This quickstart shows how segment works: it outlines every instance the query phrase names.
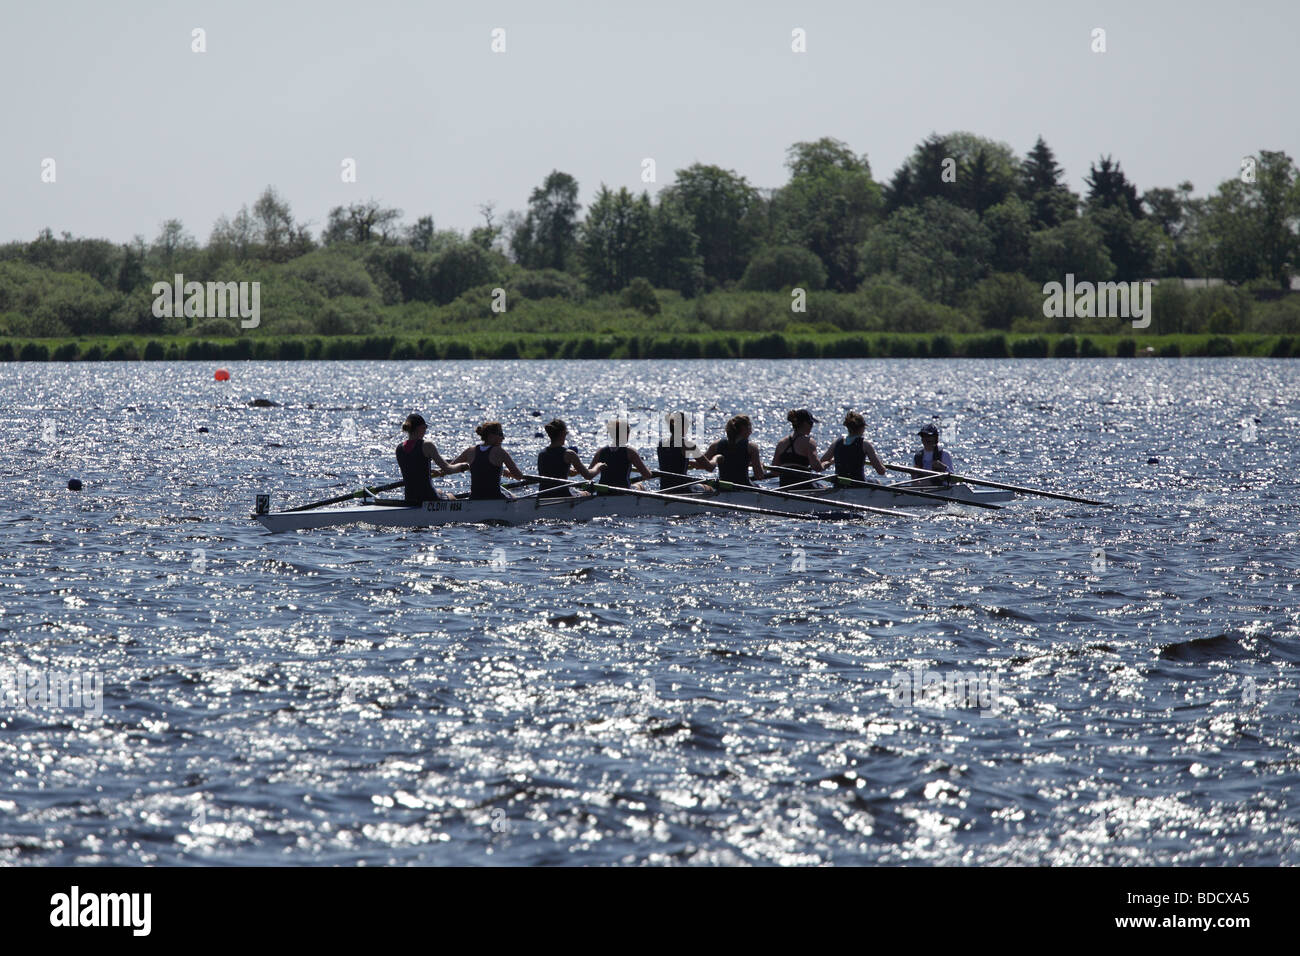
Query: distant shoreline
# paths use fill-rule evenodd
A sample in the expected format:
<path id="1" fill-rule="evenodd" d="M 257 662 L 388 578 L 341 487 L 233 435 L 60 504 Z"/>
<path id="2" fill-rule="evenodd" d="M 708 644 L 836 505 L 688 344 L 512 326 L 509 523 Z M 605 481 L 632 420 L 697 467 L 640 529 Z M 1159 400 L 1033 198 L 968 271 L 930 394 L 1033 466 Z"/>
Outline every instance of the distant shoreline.
<path id="1" fill-rule="evenodd" d="M 1249 334 L 1098 335 L 993 333 L 957 334 L 933 333 L 860 333 L 816 334 L 720 332 L 688 334 L 582 333 L 518 334 L 496 333 L 473 336 L 389 335 L 204 338 L 121 336 L 39 339 L 0 339 L 0 362 L 318 360 L 716 359 L 952 358 L 1255 357 L 1300 357 L 1300 336 Z"/>

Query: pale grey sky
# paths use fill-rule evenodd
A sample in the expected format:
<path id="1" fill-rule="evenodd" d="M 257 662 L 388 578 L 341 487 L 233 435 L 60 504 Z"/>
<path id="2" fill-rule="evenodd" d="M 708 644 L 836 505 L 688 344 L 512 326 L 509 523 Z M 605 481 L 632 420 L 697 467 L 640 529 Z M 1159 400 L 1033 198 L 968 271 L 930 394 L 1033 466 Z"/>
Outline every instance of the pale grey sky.
<path id="1" fill-rule="evenodd" d="M 1199 195 L 1238 172 L 1243 155 L 1278 148 L 1300 160 L 1299 4 L 1295 0 L 1067 2 L 779 2 L 775 0 L 450 2 L 406 0 L 264 2 L 58 2 L 8 3 L 0 36 L 0 77 L 6 94 L 0 112 L 0 241 L 33 238 L 42 227 L 125 242 L 138 232 L 152 241 L 162 220 L 176 216 L 202 241 L 219 215 L 232 214 L 271 183 L 318 232 L 330 207 L 372 197 L 403 210 L 406 222 L 431 213 L 438 227 L 465 229 L 479 223 L 478 204 L 494 199 L 499 214 L 525 206 L 529 192 L 554 167 L 578 178 L 584 207 L 600 183 L 639 189 L 642 158 L 654 158 L 661 188 L 679 167 L 698 161 L 735 169 L 759 187 L 785 183 L 784 150 L 796 141 L 833 136 L 868 154 L 875 177 L 884 183 L 917 143 L 932 131 L 966 130 L 1006 142 L 1022 155 L 1042 133 L 1076 189 L 1099 154 L 1112 153 L 1140 190 L 1192 180 Z M 41 162 L 48 156 L 57 162 L 57 183 L 41 183 Z M 358 182 L 339 181 L 344 157 L 357 160 Z M 206 30 L 207 53 L 191 53 L 191 29 Z M 1091 52 L 1091 30 L 1106 29 L 1107 53 Z M 791 52 L 791 30 L 807 32 L 807 53 Z M 505 29 L 506 53 L 491 52 L 491 30 Z"/>

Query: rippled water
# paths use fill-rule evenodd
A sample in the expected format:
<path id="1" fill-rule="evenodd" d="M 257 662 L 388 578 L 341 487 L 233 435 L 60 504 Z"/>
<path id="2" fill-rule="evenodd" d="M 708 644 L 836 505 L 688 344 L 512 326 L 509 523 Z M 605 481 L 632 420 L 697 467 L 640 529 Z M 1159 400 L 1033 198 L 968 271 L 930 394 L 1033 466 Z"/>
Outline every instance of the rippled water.
<path id="1" fill-rule="evenodd" d="M 376 363 L 236 363 L 226 385 L 203 363 L 0 364 L 0 429 L 5 443 L 0 675 L 84 674 L 101 706 L 8 699 L 0 709 L 0 863 L 849 863 L 1272 864 L 1300 862 L 1296 480 L 1290 445 L 1300 423 L 1300 365 L 1276 360 L 1221 360 Z M 1024 498 L 1000 512 L 947 510 L 843 524 L 719 517 L 390 531 L 353 527 L 271 537 L 248 518 L 254 492 L 272 491 L 280 505 L 340 494 L 359 479 L 393 480 L 397 422 L 421 410 L 442 451 L 459 452 L 482 418 L 501 418 L 519 463 L 532 466 L 538 423 L 560 413 L 589 455 L 604 413 L 623 402 L 631 410 L 703 409 L 710 433 L 732 412 L 750 412 L 767 455 L 791 406 L 813 407 L 823 445 L 847 405 L 861 409 L 886 460 L 901 461 L 919 424 L 941 415 L 964 470 L 1107 499 L 1114 510 Z M 247 408 L 259 396 L 284 407 Z"/>

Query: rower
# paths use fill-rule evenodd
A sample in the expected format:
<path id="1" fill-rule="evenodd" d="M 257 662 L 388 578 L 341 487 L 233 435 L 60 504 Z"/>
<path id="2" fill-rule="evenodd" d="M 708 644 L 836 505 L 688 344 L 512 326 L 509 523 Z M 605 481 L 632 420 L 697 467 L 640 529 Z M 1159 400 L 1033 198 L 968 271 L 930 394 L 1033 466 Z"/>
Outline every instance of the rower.
<path id="1" fill-rule="evenodd" d="M 591 493 L 571 486 L 566 487 L 556 487 L 575 473 L 589 480 L 596 480 L 604 464 L 598 465 L 591 470 L 585 467 L 575 449 L 564 445 L 568 432 L 566 423 L 556 418 L 545 426 L 545 430 L 552 443 L 537 456 L 537 473 L 545 479 L 540 485 L 541 491 L 538 497 L 549 498 L 576 496 L 586 496 Z"/>
<path id="2" fill-rule="evenodd" d="M 430 461 L 438 467 L 440 477 L 465 470 L 465 465 L 449 465 L 438 452 L 433 442 L 424 440 L 428 425 L 420 414 L 411 413 L 401 427 L 408 437 L 404 442 L 396 447 L 396 458 L 405 483 L 404 498 L 408 505 L 419 505 L 425 501 L 451 497 L 446 493 L 435 490 L 430 482 Z"/>
<path id="3" fill-rule="evenodd" d="M 670 412 L 664 419 L 669 433 L 661 439 L 656 449 L 659 471 L 685 476 L 690 468 L 704 469 L 709 467 L 703 460 L 699 447 L 686 436 L 689 420 L 686 412 Z M 685 487 L 692 487 L 690 482 L 683 478 L 660 477 L 660 488 L 664 491 Z M 696 452 L 694 456 L 688 458 L 688 452 Z"/>
<path id="4" fill-rule="evenodd" d="M 634 467 L 642 474 L 642 480 L 653 478 L 653 474 L 644 463 L 638 452 L 627 444 L 630 434 L 630 426 L 626 418 L 615 418 L 607 422 L 607 428 L 613 443 L 600 448 L 593 458 L 590 467 L 594 470 L 600 463 L 604 465 L 599 482 L 612 487 L 630 488 L 630 470 Z"/>
<path id="5" fill-rule="evenodd" d="M 775 448 L 772 463 L 785 469 L 807 472 L 824 470 L 823 464 L 817 455 L 815 442 L 810 436 L 813 425 L 819 422 L 808 409 L 791 410 L 786 417 L 792 428 L 791 434 L 782 439 Z M 786 471 L 780 471 L 779 476 L 780 487 L 803 482 L 801 478 Z"/>
<path id="6" fill-rule="evenodd" d="M 918 433 L 923 445 L 922 451 L 914 454 L 914 468 L 940 472 L 953 472 L 954 468 L 951 454 L 939 448 L 939 428 L 931 423 L 924 426 Z M 929 480 L 916 483 L 928 485 L 948 485 L 948 479 L 930 478 Z"/>
<path id="7" fill-rule="evenodd" d="M 718 469 L 720 480 L 741 485 L 752 485 L 750 478 L 751 468 L 754 480 L 762 480 L 768 477 L 763 467 L 757 446 L 749 441 L 753 424 L 747 415 L 736 415 L 726 423 L 726 437 L 712 443 L 701 458 L 709 470 Z"/>
<path id="8" fill-rule="evenodd" d="M 888 473 L 872 444 L 865 439 L 865 418 L 855 411 L 849 411 L 842 423 L 848 432 L 847 437 L 838 437 L 821 459 L 823 464 L 834 460 L 837 476 L 852 479 L 856 481 L 866 481 L 864 465 L 869 461 L 877 474 L 882 476 Z"/>
<path id="9" fill-rule="evenodd" d="M 502 468 L 514 479 L 523 480 L 525 476 L 517 467 L 509 454 L 502 446 L 504 435 L 500 422 L 490 421 L 475 428 L 481 442 L 464 450 L 452 463 L 465 463 L 470 471 L 471 481 L 470 499 L 475 500 L 502 499 L 512 497 L 500 487 Z"/>

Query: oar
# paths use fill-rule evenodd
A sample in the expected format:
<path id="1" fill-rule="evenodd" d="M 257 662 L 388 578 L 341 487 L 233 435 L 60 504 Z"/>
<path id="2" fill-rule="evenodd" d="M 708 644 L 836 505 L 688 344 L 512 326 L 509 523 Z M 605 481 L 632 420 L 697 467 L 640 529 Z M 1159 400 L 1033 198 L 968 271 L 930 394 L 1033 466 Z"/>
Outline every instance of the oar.
<path id="1" fill-rule="evenodd" d="M 719 479 L 705 479 L 705 483 L 710 484 L 721 490 L 742 491 L 777 497 L 789 500 L 814 503 L 821 505 L 829 505 L 833 509 L 876 513 L 894 516 L 900 516 L 914 519 L 919 516 L 894 510 L 818 497 L 762 488 L 750 485 L 742 485 Z M 667 472 L 656 472 L 656 474 L 677 478 L 687 477 L 678 474 Z"/>
<path id="2" fill-rule="evenodd" d="M 970 484 L 1010 491 L 1022 494 L 1033 495 L 1104 507 L 1113 507 L 1110 503 L 1087 498 L 986 480 L 968 476 L 895 465 L 885 465 L 888 470 L 924 477 L 945 477 Z"/>
<path id="3" fill-rule="evenodd" d="M 404 486 L 404 479 L 375 488 L 363 488 L 348 494 L 324 500 L 287 509 L 285 513 L 302 511 L 351 500 L 359 497 L 372 496 L 379 492 L 385 491 Z"/>
<path id="4" fill-rule="evenodd" d="M 614 487 L 591 481 L 590 487 L 608 493 L 623 494 L 676 503 L 688 502 L 694 505 L 753 514 L 805 520 L 820 520 L 821 515 L 810 513 L 797 513 L 737 504 L 713 501 L 700 497 L 687 498 L 681 495 L 676 495 Z"/>
<path id="5" fill-rule="evenodd" d="M 936 500 L 955 504 L 966 505 L 993 510 L 1002 510 L 1004 506 L 990 503 L 966 500 L 929 492 L 924 492 L 903 488 L 896 484 L 887 485 L 861 481 L 842 476 L 834 475 L 828 479 L 845 486 L 871 488 L 890 491 L 892 493 Z M 768 466 L 771 470 L 781 471 L 793 474 L 802 474 L 804 472 L 779 466 Z"/>

